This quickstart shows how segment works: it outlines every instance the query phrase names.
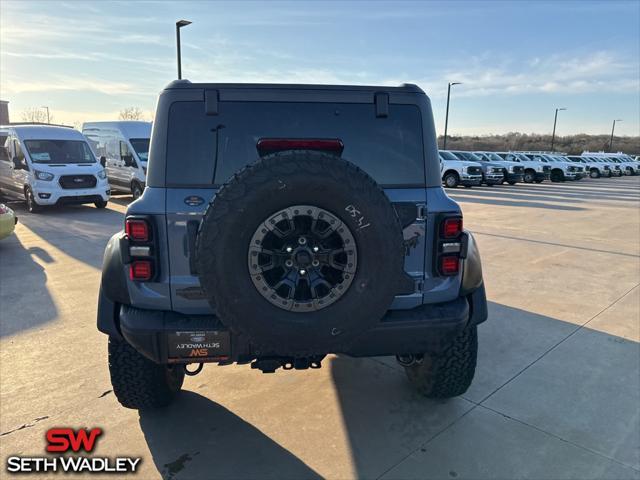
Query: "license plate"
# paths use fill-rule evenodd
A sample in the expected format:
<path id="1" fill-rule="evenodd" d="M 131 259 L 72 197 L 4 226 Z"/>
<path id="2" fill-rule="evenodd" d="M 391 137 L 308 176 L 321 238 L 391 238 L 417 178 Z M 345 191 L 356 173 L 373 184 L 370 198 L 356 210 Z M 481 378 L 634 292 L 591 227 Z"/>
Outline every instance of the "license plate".
<path id="1" fill-rule="evenodd" d="M 168 355 L 170 359 L 177 360 L 201 360 L 213 357 L 219 358 L 230 356 L 230 335 L 228 331 L 180 331 L 168 334 Z"/>

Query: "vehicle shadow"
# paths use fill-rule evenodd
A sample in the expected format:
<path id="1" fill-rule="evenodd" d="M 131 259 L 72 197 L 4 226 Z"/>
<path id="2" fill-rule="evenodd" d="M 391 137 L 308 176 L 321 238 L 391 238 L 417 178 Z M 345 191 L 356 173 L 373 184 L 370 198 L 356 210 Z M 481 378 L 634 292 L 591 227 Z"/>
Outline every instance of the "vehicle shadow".
<path id="1" fill-rule="evenodd" d="M 45 242 L 75 259 L 83 262 L 97 269 L 101 268 L 104 249 L 109 238 L 115 233 L 123 228 L 123 214 L 116 210 L 108 208 L 104 209 L 97 209 L 92 206 L 80 205 L 47 208 L 38 214 L 30 214 L 21 201 L 10 204 L 18 216 L 20 224 Z"/>
<path id="2" fill-rule="evenodd" d="M 574 457 L 560 458 L 549 452 L 562 447 L 563 442 L 541 434 L 536 443 L 529 444 L 525 437 L 534 435 L 535 429 L 514 440 L 515 432 L 523 433 L 517 421 L 502 426 L 503 416 L 521 417 L 526 422 L 542 419 L 537 427 L 628 464 L 633 464 L 634 446 L 625 443 L 638 434 L 638 422 L 628 422 L 622 419 L 635 417 L 640 396 L 639 367 L 630 360 L 637 357 L 638 342 L 586 328 L 571 342 L 538 365 L 544 372 L 501 393 L 502 402 L 489 403 L 498 410 L 492 423 L 477 424 L 464 420 L 469 416 L 476 418 L 472 410 L 480 408 L 479 417 L 487 411 L 481 405 L 557 344 L 577 332 L 578 325 L 489 301 L 489 320 L 479 327 L 479 356 L 475 379 L 470 389 L 461 397 L 439 401 L 422 398 L 410 388 L 402 367 L 391 357 L 361 359 L 339 356 L 329 364 L 351 449 L 357 478 L 514 478 L 529 470 L 525 477 L 579 478 L 592 470 L 597 479 L 612 465 L 604 465 L 598 456 L 593 456 L 594 465 L 578 465 L 582 460 L 575 450 Z M 599 395 L 599 391 L 617 391 L 616 412 L 611 411 L 610 397 Z M 551 477 L 540 465 L 555 463 Z M 602 357 L 595 360 L 589 352 L 598 350 Z M 506 412 L 499 412 L 503 404 L 512 407 Z M 584 430 L 585 425 L 591 425 L 588 435 Z"/>
<path id="3" fill-rule="evenodd" d="M 34 259 L 36 258 L 45 263 L 53 263 L 54 261 L 47 251 L 39 247 L 33 247 L 26 249 L 16 234 L 0 242 L 0 338 L 47 323 L 57 317 L 58 313 L 56 306 L 51 297 L 47 284 L 48 279 L 44 268 Z M 11 276 L 3 272 L 14 272 Z"/>
<path id="4" fill-rule="evenodd" d="M 254 427 L 221 405 L 194 392 L 182 391 L 175 403 L 165 409 L 152 412 L 140 412 L 139 422 L 157 469 L 164 479 L 191 478 L 208 480 L 215 478 L 261 478 L 278 480 L 285 479 L 320 479 L 320 475 L 291 453 Z M 188 464 L 188 472 L 181 473 Z"/>

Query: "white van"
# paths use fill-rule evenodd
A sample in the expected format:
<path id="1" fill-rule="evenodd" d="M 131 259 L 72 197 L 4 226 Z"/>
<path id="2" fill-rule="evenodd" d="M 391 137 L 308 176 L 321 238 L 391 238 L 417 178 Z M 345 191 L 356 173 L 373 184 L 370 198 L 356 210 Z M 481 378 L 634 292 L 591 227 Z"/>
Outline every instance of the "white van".
<path id="1" fill-rule="evenodd" d="M 142 195 L 146 182 L 147 164 L 152 123 L 139 121 L 116 121 L 112 122 L 92 122 L 83 124 L 82 131 L 87 138 L 96 155 L 107 171 L 108 179 L 112 189 L 129 193 L 136 199 Z"/>
<path id="2" fill-rule="evenodd" d="M 94 203 L 97 208 L 105 208 L 110 196 L 110 190 L 105 170 L 96 158 L 83 135 L 71 127 L 34 124 L 0 126 L 0 191 L 7 196 L 25 200 L 29 211 L 36 214 L 45 205 Z"/>

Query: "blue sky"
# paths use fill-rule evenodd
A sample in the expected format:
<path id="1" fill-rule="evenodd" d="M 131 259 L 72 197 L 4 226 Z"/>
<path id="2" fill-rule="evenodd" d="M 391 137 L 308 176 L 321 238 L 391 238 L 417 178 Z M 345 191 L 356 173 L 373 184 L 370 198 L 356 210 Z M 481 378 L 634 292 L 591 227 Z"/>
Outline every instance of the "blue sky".
<path id="1" fill-rule="evenodd" d="M 431 96 L 438 133 L 443 133 L 447 81 L 464 82 L 453 88 L 449 131 L 453 134 L 482 134 L 514 131 L 551 133 L 555 107 L 566 107 L 558 119 L 558 134 L 610 132 L 612 119 L 624 119 L 616 127 L 616 134 L 640 135 L 640 1 L 546 1 L 354 2 L 164 2 L 52 1 L 38 2 L 2 0 L 0 7 L 0 99 L 9 100 L 12 118 L 18 121 L 23 108 L 49 105 L 56 121 L 72 123 L 115 118 L 123 107 L 138 106 L 151 116 L 158 92 L 176 76 L 174 23 L 181 17 L 195 22 L 182 30 L 183 76 L 193 81 L 386 84 L 417 83 Z"/>

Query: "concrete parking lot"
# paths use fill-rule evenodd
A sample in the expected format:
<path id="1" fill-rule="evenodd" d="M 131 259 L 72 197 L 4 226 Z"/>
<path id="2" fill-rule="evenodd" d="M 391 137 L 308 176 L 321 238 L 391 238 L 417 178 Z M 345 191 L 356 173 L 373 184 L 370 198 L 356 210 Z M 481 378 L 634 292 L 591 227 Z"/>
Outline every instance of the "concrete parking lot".
<path id="1" fill-rule="evenodd" d="M 21 204 L 12 204 L 20 218 L 15 236 L 0 242 L 0 443 L 3 476 L 7 455 L 44 455 L 46 429 L 56 426 L 104 428 L 95 455 L 143 457 L 139 478 L 318 478 L 550 478 L 640 478 L 640 176 L 568 183 L 458 189 L 448 192 L 462 205 L 466 226 L 474 232 L 481 248 L 490 309 L 490 319 L 479 328 L 480 346 L 478 370 L 473 386 L 463 397 L 447 401 L 428 401 L 413 393 L 394 359 L 327 358 L 320 370 L 263 375 L 245 366 L 206 366 L 200 375 L 187 378 L 181 398 L 166 410 L 140 414 L 120 407 L 111 391 L 107 367 L 106 338 L 95 329 L 96 301 L 103 248 L 111 234 L 120 229 L 128 197 L 116 197 L 105 211 L 89 207 L 70 207 L 30 216 Z"/>

